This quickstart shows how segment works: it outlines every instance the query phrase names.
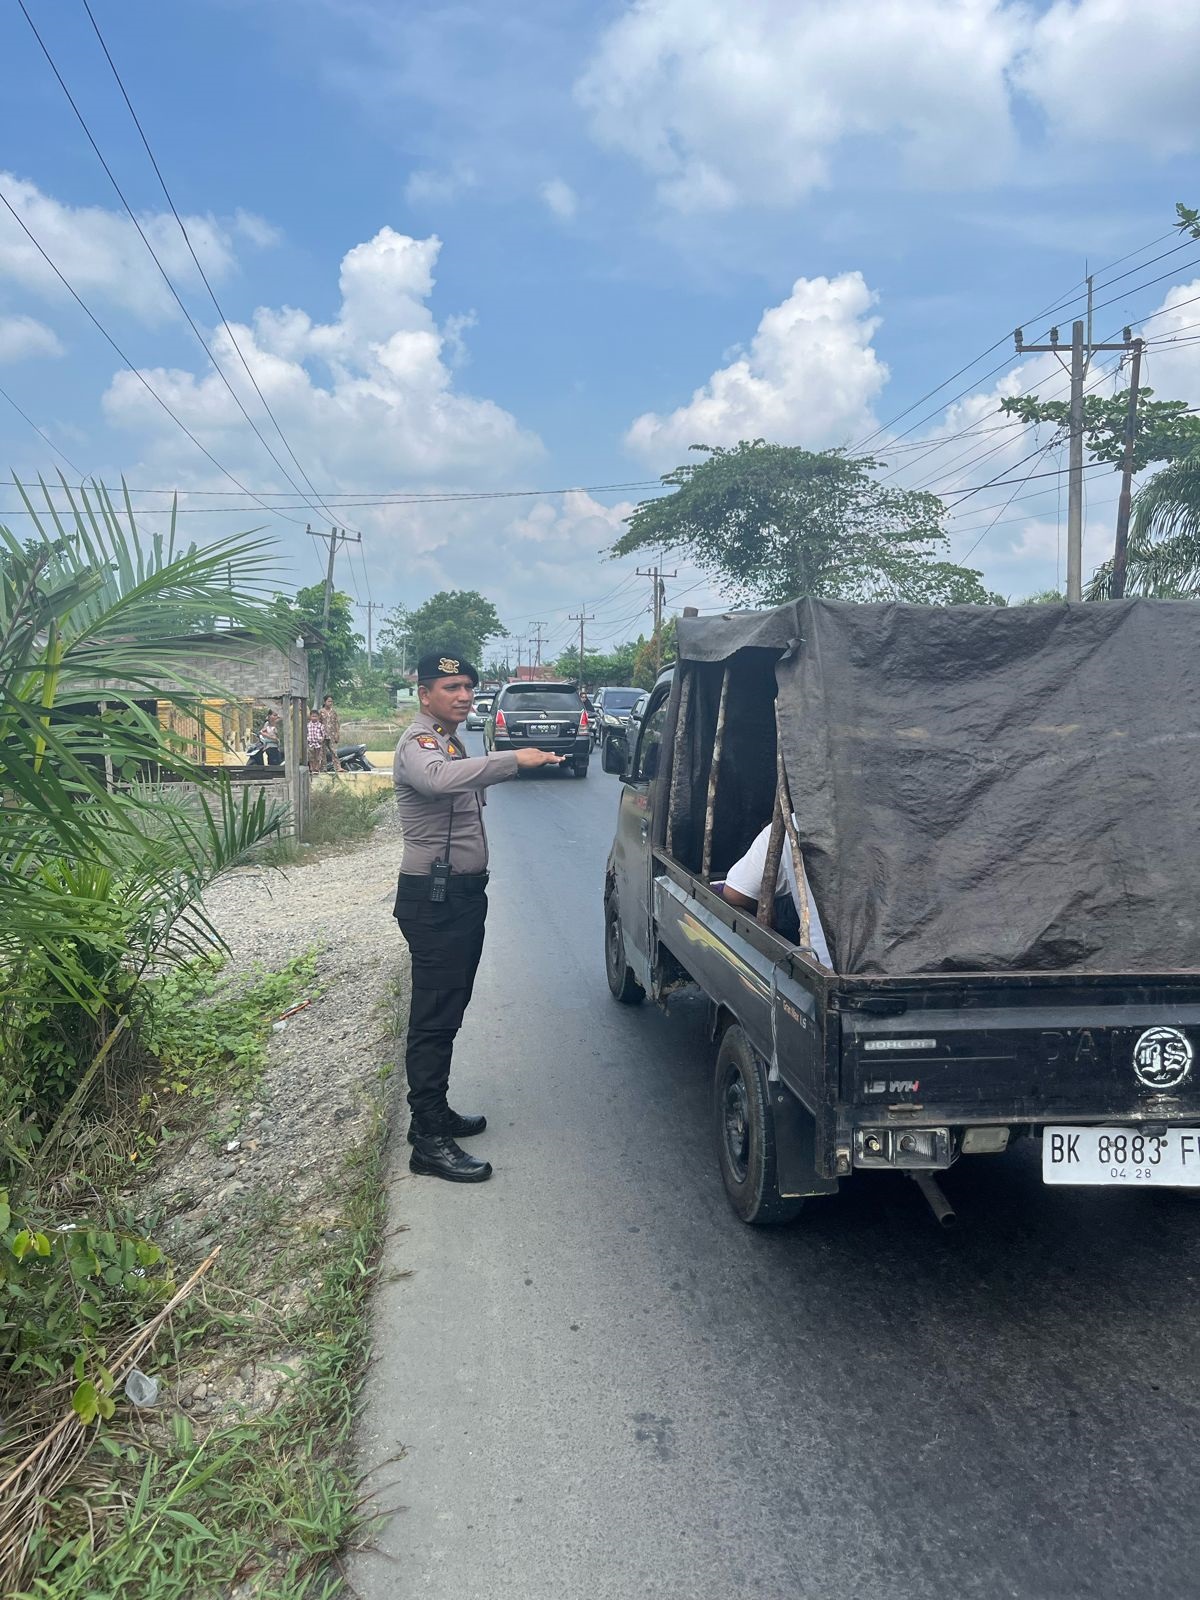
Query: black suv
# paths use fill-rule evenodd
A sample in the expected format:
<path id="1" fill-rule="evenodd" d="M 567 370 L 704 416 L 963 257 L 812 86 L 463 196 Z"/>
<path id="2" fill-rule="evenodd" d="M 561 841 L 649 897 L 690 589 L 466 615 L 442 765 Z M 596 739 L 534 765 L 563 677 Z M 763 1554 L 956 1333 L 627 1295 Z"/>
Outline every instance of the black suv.
<path id="1" fill-rule="evenodd" d="M 597 697 L 597 718 L 592 730 L 593 742 L 600 747 L 603 771 L 620 771 L 633 707 L 644 692 L 636 687 L 605 686 Z"/>
<path id="2" fill-rule="evenodd" d="M 496 696 L 483 731 L 486 750 L 503 752 L 529 747 L 559 754 L 576 777 L 587 776 L 591 748 L 587 713 L 580 699 L 577 685 L 572 683 L 516 682 L 504 686 Z"/>

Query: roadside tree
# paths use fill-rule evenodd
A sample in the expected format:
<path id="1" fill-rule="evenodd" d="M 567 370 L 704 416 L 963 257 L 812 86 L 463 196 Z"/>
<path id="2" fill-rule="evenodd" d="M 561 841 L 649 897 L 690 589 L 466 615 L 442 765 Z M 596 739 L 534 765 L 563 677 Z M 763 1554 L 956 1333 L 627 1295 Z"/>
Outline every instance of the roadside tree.
<path id="1" fill-rule="evenodd" d="M 477 665 L 482 660 L 486 643 L 491 640 L 508 637 L 508 630 L 504 627 L 492 602 L 476 591 L 439 591 L 414 610 L 397 606 L 387 615 L 380 634 L 381 644 L 401 652 L 411 668 L 425 651 L 437 648 L 452 648 Z"/>
<path id="2" fill-rule="evenodd" d="M 628 530 L 611 549 L 615 557 L 648 548 L 678 550 L 720 580 L 742 603 L 769 605 L 806 595 L 857 601 L 899 600 L 926 603 L 1003 603 L 983 587 L 979 572 L 950 562 L 942 502 L 930 493 L 886 487 L 873 474 L 880 464 L 874 457 L 850 457 L 840 450 L 817 452 L 759 441 L 741 441 L 733 448 L 695 446 L 707 459 L 678 467 L 661 480 L 676 492 L 640 503 L 628 520 Z"/>

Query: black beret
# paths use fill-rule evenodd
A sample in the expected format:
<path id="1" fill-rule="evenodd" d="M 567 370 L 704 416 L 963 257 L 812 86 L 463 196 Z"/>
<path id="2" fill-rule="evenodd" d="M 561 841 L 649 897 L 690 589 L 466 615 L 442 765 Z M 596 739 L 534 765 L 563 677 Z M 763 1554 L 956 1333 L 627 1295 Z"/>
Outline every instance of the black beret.
<path id="1" fill-rule="evenodd" d="M 422 683 L 430 683 L 440 678 L 464 675 L 470 677 L 473 685 L 477 687 L 479 682 L 479 674 L 475 667 L 452 652 L 431 651 L 420 658 L 417 664 L 417 680 Z"/>

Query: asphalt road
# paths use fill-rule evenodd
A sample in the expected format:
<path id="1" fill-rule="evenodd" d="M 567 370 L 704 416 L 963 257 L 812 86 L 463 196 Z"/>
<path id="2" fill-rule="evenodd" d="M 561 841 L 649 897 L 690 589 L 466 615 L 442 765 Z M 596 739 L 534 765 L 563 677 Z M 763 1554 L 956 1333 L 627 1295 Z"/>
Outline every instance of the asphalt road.
<path id="1" fill-rule="evenodd" d="M 626 1600 L 639 1595 L 701 1600 L 1084 1600 L 1169 1600 L 1200 1595 L 1196 1237 L 1200 1204 L 1177 1196 L 1042 1189 L 1033 1147 L 959 1164 L 944 1182 L 962 1220 L 953 1235 L 936 1228 L 914 1186 L 889 1175 L 859 1176 L 781 1232 L 746 1229 L 726 1206 L 712 1149 L 708 1109 L 711 1058 L 699 1005 L 621 1009 L 607 994 L 602 963 L 601 891 L 619 784 L 594 763 L 586 781 L 541 774 L 490 791 L 493 874 L 487 953 L 454 1064 L 454 1104 L 488 1113 L 492 1126 L 472 1146 L 496 1165 L 491 1183 L 465 1188 L 410 1176 L 398 1147 L 389 1241 L 360 1449 L 382 1506 L 396 1509 L 351 1573 L 364 1600 Z"/>

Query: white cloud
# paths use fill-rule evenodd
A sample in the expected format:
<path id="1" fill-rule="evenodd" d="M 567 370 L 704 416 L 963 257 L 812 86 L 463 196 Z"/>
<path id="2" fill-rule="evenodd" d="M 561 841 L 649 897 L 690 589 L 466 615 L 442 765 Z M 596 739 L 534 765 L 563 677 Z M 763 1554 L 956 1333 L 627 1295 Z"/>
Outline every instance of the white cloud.
<path id="1" fill-rule="evenodd" d="M 257 248 L 269 248 L 282 244 L 284 236 L 282 231 L 256 213 L 238 207 L 233 216 L 233 228 L 235 232 L 246 239 Z"/>
<path id="2" fill-rule="evenodd" d="M 0 189 L 33 234 L 84 300 L 118 306 L 152 325 L 178 314 L 169 292 L 133 224 L 125 214 L 98 207 L 70 207 L 45 194 L 35 184 L 0 171 Z M 70 298 L 57 276 L 7 209 L 0 209 L 0 279 L 59 303 Z M 167 271 L 180 286 L 199 283 L 199 276 L 174 218 L 170 213 L 145 213 L 138 219 Z M 230 229 L 212 216 L 184 216 L 189 236 L 208 276 L 216 282 L 228 276 L 235 263 Z M 268 226 L 242 212 L 234 226 L 247 237 Z"/>
<path id="3" fill-rule="evenodd" d="M 834 158 L 850 152 L 891 174 L 898 165 L 909 182 L 977 187 L 1018 173 L 1020 144 L 1014 110 L 1020 92 L 1043 112 L 1057 137 L 1083 142 L 1113 140 L 1160 157 L 1200 147 L 1193 92 L 1200 59 L 1200 7 L 1175 0 L 1058 0 L 1042 15 L 1018 0 L 713 0 L 632 0 L 606 31 L 575 89 L 597 141 L 634 159 L 655 180 L 661 200 L 680 211 L 723 209 L 738 204 L 786 205 L 829 182 Z"/>
<path id="4" fill-rule="evenodd" d="M 259 384 L 315 482 L 350 487 L 390 480 L 430 479 L 446 473 L 504 473 L 540 454 L 541 444 L 496 403 L 457 392 L 445 354 L 462 339 L 462 320 L 454 321 L 449 337 L 439 328 L 427 303 L 434 286 L 433 270 L 442 244 L 436 237 L 419 240 L 386 228 L 345 254 L 340 271 L 341 306 L 334 322 L 319 324 L 298 308 L 259 309 L 251 327 L 234 325 L 235 336 Z M 265 476 L 263 459 L 230 394 L 215 374 L 157 369 L 146 374 L 152 386 L 217 455 L 250 453 L 252 475 L 261 483 Z M 112 422 L 156 436 L 173 458 L 179 455 L 181 437 L 132 372 L 117 372 L 103 401 Z M 240 361 L 223 328 L 214 333 L 213 347 L 231 381 L 239 382 Z M 308 362 L 328 369 L 327 383 L 314 378 Z M 256 402 L 248 386 L 243 398 L 249 410 Z"/>
<path id="5" fill-rule="evenodd" d="M 550 211 L 562 221 L 571 221 L 578 211 L 578 198 L 573 189 L 561 178 L 554 178 L 542 184 L 540 190 L 541 197 Z"/>
<path id="6" fill-rule="evenodd" d="M 473 169 L 465 163 L 457 162 L 447 169 L 416 169 L 410 175 L 405 186 L 405 197 L 411 205 L 425 205 L 449 202 L 457 198 L 463 193 L 477 186 L 479 180 Z"/>
<path id="7" fill-rule="evenodd" d="M 1022 88 L 1039 102 L 1051 124 L 1075 140 L 1120 140 L 1159 158 L 1186 153 L 1200 145 L 1200 123 L 1196 111 L 1196 83 L 1200 67 L 1200 6 L 1178 0 L 1058 0 L 1034 24 L 1028 48 L 1016 76 Z"/>
<path id="8" fill-rule="evenodd" d="M 56 357 L 64 354 L 64 348 L 55 333 L 48 327 L 31 317 L 24 315 L 0 316 L 0 362 L 11 362 L 34 357 Z"/>
<path id="9" fill-rule="evenodd" d="M 888 371 L 870 344 L 878 320 L 868 314 L 876 298 L 857 271 L 834 278 L 797 279 L 787 299 L 764 312 L 747 351 L 738 355 L 695 390 L 690 401 L 665 416 L 649 412 L 637 418 L 626 434 L 626 446 L 654 466 L 670 466 L 682 460 L 691 444 L 727 445 L 757 437 L 816 449 L 840 443 L 871 426 L 871 405 L 887 380 Z"/>
<path id="10" fill-rule="evenodd" d="M 681 209 L 715 208 L 741 201 L 783 205 L 828 181 L 831 154 L 847 139 L 871 135 L 889 140 L 910 172 L 924 181 L 980 177 L 1003 168 L 1013 144 L 1005 71 L 1020 40 L 1021 12 L 996 0 L 748 0 L 638 0 L 607 31 L 575 90 L 599 141 L 631 156 L 656 178 L 663 199 Z"/>

